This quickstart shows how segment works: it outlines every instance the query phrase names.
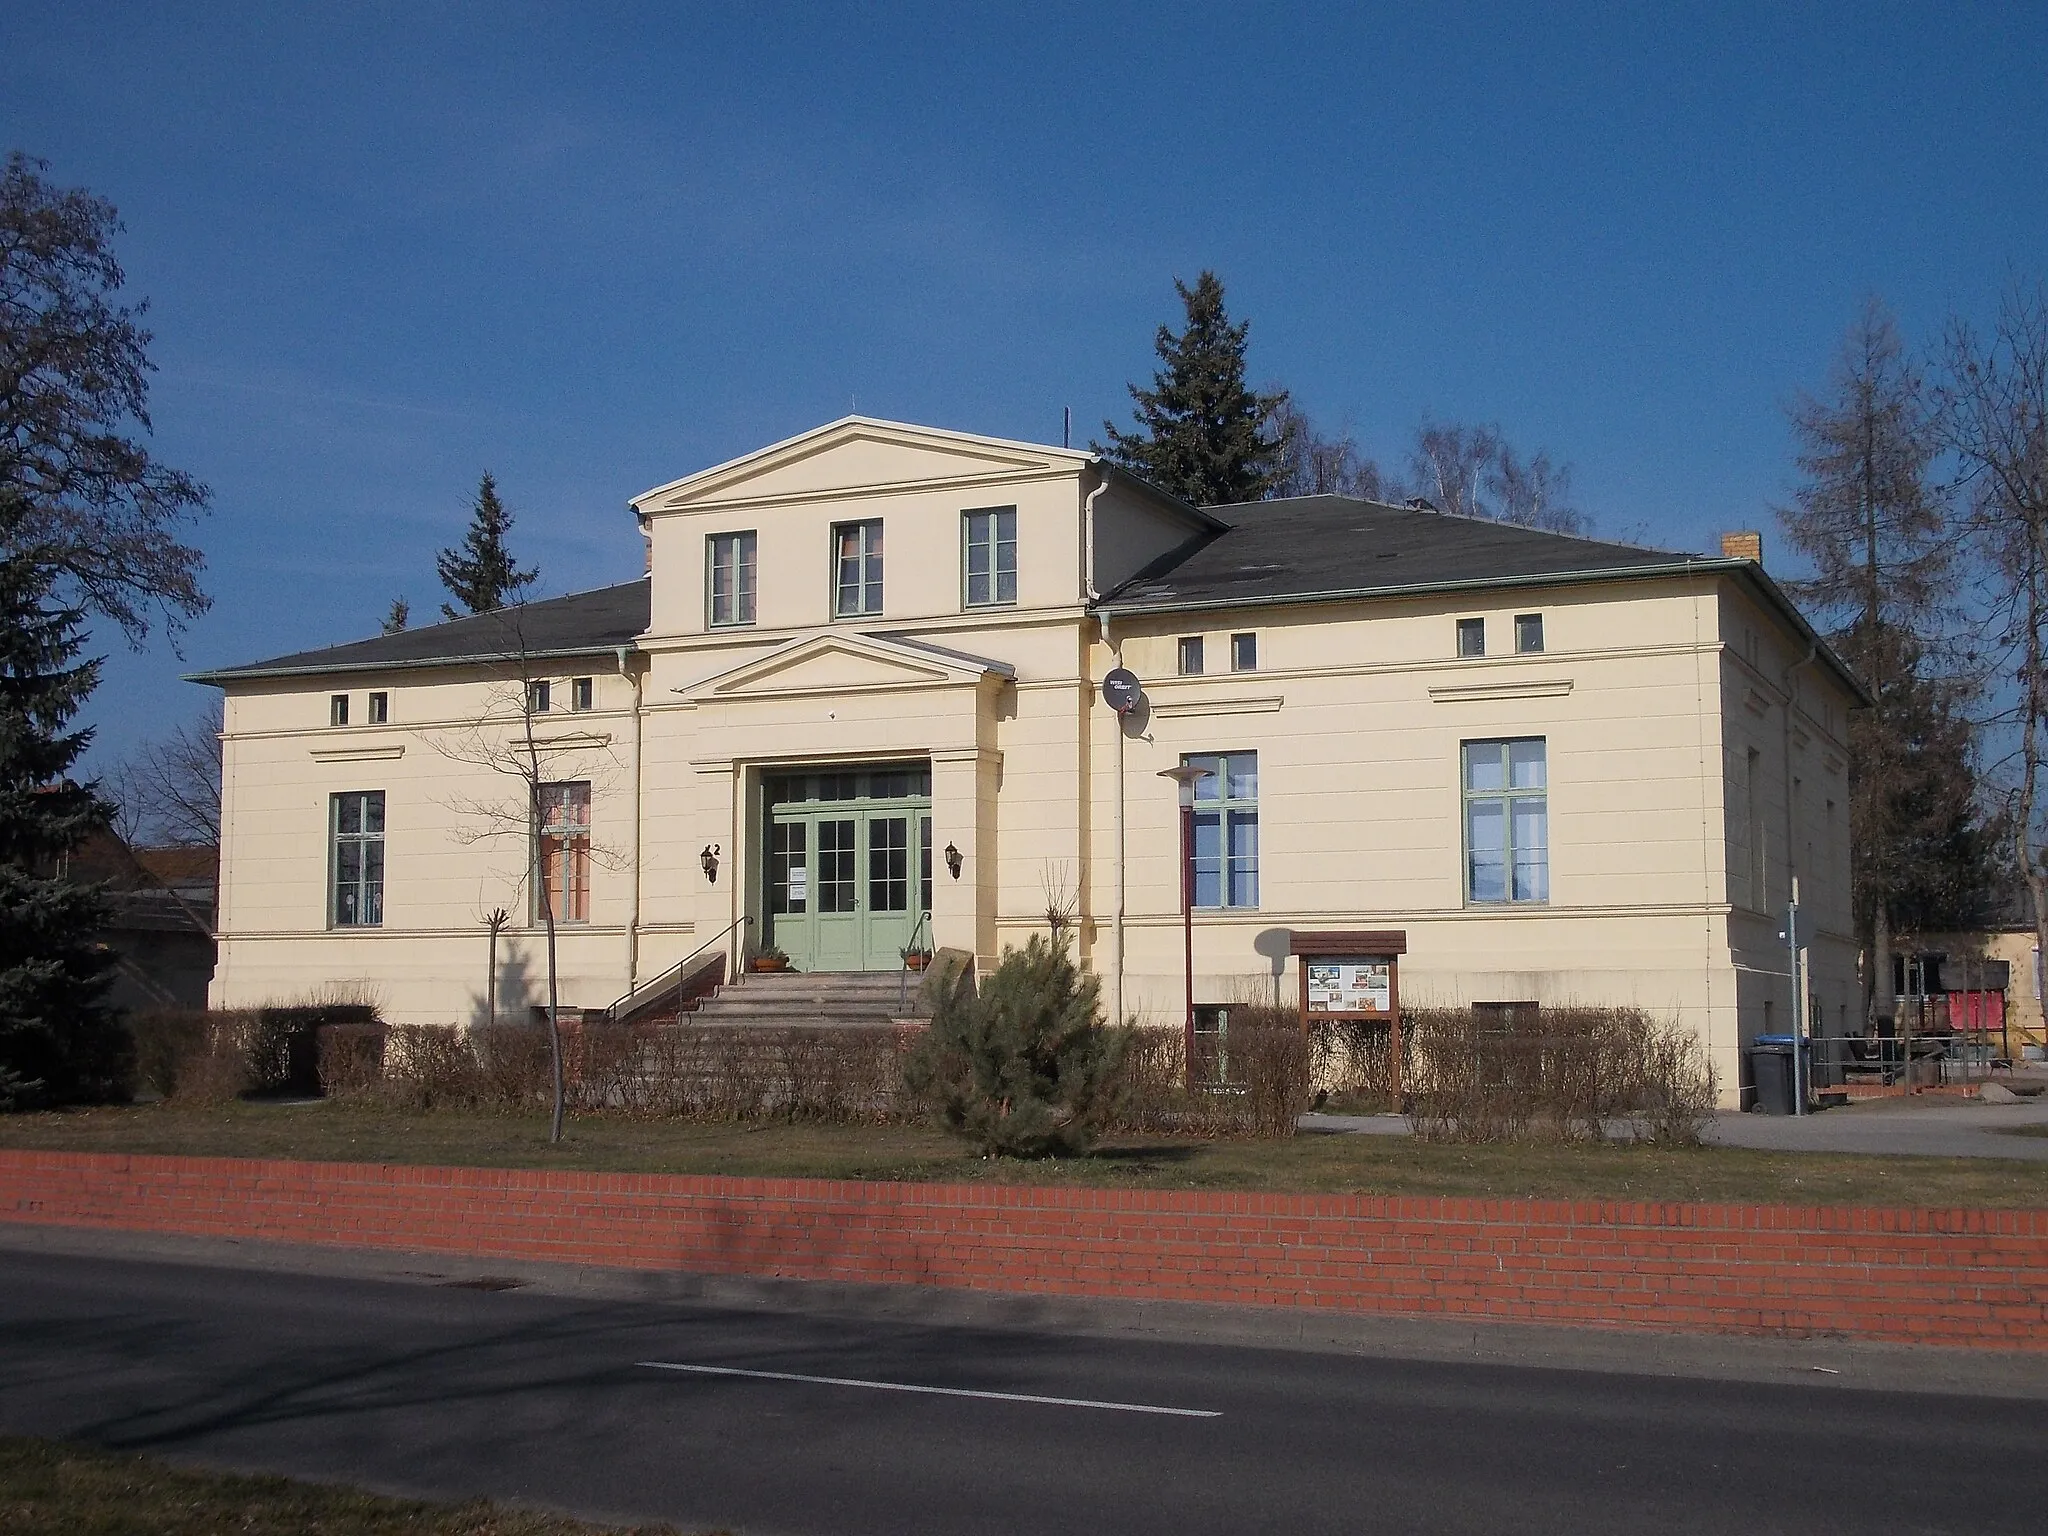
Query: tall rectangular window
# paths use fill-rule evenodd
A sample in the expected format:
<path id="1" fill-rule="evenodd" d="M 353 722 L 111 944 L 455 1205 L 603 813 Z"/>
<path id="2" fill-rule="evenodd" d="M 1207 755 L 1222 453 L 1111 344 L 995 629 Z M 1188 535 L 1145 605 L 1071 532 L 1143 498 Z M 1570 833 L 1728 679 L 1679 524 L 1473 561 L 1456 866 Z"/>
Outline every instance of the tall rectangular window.
<path id="1" fill-rule="evenodd" d="M 1754 748 L 1746 750 L 1744 791 L 1747 891 L 1748 905 L 1759 912 L 1767 909 L 1767 874 L 1764 823 L 1761 753 Z"/>
<path id="2" fill-rule="evenodd" d="M 331 925 L 338 927 L 375 926 L 381 925 L 384 881 L 385 800 L 384 791 L 334 793 L 330 800 Z"/>
<path id="3" fill-rule="evenodd" d="M 1516 652 L 1520 654 L 1533 654 L 1544 652 L 1543 616 L 1539 613 L 1517 615 L 1514 620 Z"/>
<path id="4" fill-rule="evenodd" d="M 1014 604 L 1017 597 L 1016 512 L 1014 508 L 992 508 L 964 512 L 964 600 L 968 606 Z"/>
<path id="5" fill-rule="evenodd" d="M 1232 635 L 1231 648 L 1231 663 L 1233 671 L 1252 671 L 1257 669 L 1257 637 L 1255 633 L 1240 633 Z"/>
<path id="6" fill-rule="evenodd" d="M 527 702 L 529 712 L 537 714 L 549 712 L 551 707 L 551 686 L 548 680 L 533 680 L 528 683 Z"/>
<path id="7" fill-rule="evenodd" d="M 539 786 L 537 849 L 541 887 L 547 906 L 558 922 L 582 923 L 589 921 L 591 806 L 591 784 L 586 782 L 545 783 Z M 545 915 L 537 903 L 536 919 Z"/>
<path id="8" fill-rule="evenodd" d="M 1203 637 L 1199 636 L 1180 637 L 1177 649 L 1177 671 L 1182 676 L 1202 675 L 1204 668 L 1204 652 Z"/>
<path id="9" fill-rule="evenodd" d="M 1547 770 L 1545 739 L 1531 739 L 1467 742 L 1463 748 L 1463 786 L 1466 858 L 1466 901 L 1476 904 L 1543 902 L 1548 900 Z"/>
<path id="10" fill-rule="evenodd" d="M 835 526 L 835 617 L 879 615 L 883 610 L 883 525 L 879 519 Z"/>
<path id="11" fill-rule="evenodd" d="M 1464 618 L 1458 620 L 1456 626 L 1456 652 L 1459 657 L 1479 657 L 1485 655 L 1485 635 L 1483 618 Z"/>
<path id="12" fill-rule="evenodd" d="M 367 722 L 373 724 L 388 723 L 388 692 L 374 691 L 367 695 Z"/>
<path id="13" fill-rule="evenodd" d="M 349 697 L 346 693 L 332 695 L 330 699 L 330 725 L 335 726 L 347 726 L 349 717 Z"/>
<path id="14" fill-rule="evenodd" d="M 1255 908 L 1259 905 L 1258 764 L 1256 752 L 1186 755 L 1184 764 L 1210 770 L 1195 786 L 1193 828 L 1194 906 L 1204 908 Z"/>
<path id="15" fill-rule="evenodd" d="M 709 535 L 707 542 L 707 587 L 708 623 L 714 627 L 751 624 L 755 622 L 757 533 L 750 530 Z"/>
<path id="16" fill-rule="evenodd" d="M 571 711 L 583 712 L 591 710 L 594 706 L 594 677 L 579 677 L 571 680 Z"/>

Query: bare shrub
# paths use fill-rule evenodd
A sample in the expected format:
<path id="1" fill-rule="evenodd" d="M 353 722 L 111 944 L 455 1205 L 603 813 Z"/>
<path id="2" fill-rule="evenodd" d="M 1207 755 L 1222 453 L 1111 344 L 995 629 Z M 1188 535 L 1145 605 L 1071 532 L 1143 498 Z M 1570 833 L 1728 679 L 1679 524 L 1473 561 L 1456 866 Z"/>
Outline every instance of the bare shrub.
<path id="1" fill-rule="evenodd" d="M 203 1009 L 151 1009 L 130 1014 L 129 1027 L 134 1043 L 137 1078 L 166 1100 L 179 1096 L 181 1081 L 210 1049 L 210 1024 L 213 1016 Z"/>
<path id="2" fill-rule="evenodd" d="M 1309 1050 L 1295 1015 L 1269 1006 L 1233 1005 L 1223 1042 L 1197 1059 L 1197 1079 L 1191 1088 L 1187 1080 L 1184 1032 L 1180 1029 L 1140 1027 L 1130 1029 L 1123 1057 L 1121 1106 L 1111 1125 L 1115 1133 L 1277 1139 L 1292 1136 L 1309 1098 Z"/>
<path id="3" fill-rule="evenodd" d="M 1711 1067 L 1693 1034 L 1632 1008 L 1526 1007 L 1481 1010 L 1419 1009 L 1403 1017 L 1409 1052 L 1408 1084 L 1414 1133 L 1423 1140 L 1473 1143 L 1532 1140 L 1583 1142 L 1618 1136 L 1696 1145 L 1713 1108 L 1716 1085 Z"/>
<path id="4" fill-rule="evenodd" d="M 1394 1089 L 1392 1030 L 1388 1024 L 1356 1019 L 1315 1019 L 1311 1024 L 1309 1045 L 1311 1083 L 1340 1109 L 1399 1110 Z"/>
<path id="5" fill-rule="evenodd" d="M 374 1095 L 383 1081 L 387 1026 L 380 1023 L 330 1024 L 318 1029 L 320 1087 L 327 1096 L 345 1099 L 360 1099 Z"/>

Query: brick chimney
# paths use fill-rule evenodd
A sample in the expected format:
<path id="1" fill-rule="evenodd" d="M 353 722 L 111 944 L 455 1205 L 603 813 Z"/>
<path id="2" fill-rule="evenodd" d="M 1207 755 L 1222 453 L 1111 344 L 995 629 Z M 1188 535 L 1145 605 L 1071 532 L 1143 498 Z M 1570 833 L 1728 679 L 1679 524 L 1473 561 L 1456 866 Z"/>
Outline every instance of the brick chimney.
<path id="1" fill-rule="evenodd" d="M 1746 559 L 1762 565 L 1762 536 L 1759 530 L 1743 530 L 1724 533 L 1721 537 L 1721 552 L 1724 557 Z"/>

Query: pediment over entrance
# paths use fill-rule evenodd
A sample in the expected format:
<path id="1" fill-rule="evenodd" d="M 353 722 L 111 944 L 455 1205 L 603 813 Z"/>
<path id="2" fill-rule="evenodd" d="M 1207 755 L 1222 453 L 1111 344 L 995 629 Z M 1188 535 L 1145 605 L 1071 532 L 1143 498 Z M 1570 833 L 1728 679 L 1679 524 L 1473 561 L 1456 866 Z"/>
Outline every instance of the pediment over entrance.
<path id="1" fill-rule="evenodd" d="M 631 503 L 643 515 L 736 505 L 907 490 L 970 486 L 1017 478 L 1071 473 L 1091 459 L 1086 453 L 855 416 L 851 416 L 645 493 Z"/>
<path id="2" fill-rule="evenodd" d="M 906 639 L 832 632 L 794 640 L 765 656 L 757 657 L 735 668 L 676 691 L 687 702 L 704 703 L 855 692 L 880 692 L 978 684 L 985 679 L 1006 679 L 1014 674 L 1008 664 Z"/>

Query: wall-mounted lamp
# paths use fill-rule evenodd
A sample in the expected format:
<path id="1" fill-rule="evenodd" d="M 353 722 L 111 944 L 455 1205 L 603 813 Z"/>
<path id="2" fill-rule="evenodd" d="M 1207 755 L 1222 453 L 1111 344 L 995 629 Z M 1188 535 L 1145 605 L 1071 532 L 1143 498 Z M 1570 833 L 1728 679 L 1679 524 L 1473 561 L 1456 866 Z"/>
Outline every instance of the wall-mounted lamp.
<path id="1" fill-rule="evenodd" d="M 960 877 L 964 857 L 953 843 L 950 841 L 942 853 L 951 876 L 956 880 Z"/>
<path id="2" fill-rule="evenodd" d="M 708 882 L 715 884 L 719 867 L 720 845 L 707 845 L 700 854 L 700 863 Z"/>

